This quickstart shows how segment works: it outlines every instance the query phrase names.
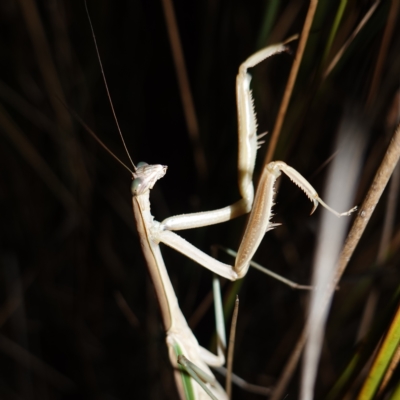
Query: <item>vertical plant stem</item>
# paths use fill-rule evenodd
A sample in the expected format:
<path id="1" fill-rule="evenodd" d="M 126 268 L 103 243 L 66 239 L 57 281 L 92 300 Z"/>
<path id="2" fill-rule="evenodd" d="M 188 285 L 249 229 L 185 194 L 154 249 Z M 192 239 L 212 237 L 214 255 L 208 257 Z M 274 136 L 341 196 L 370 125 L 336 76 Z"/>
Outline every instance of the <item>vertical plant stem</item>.
<path id="1" fill-rule="evenodd" d="M 300 65 L 308 38 L 312 23 L 318 3 L 318 0 L 311 0 L 300 39 L 298 48 L 286 86 L 284 95 L 278 113 L 276 121 L 269 145 L 268 151 L 264 160 L 264 166 L 266 166 L 272 159 L 287 110 Z"/>
<path id="2" fill-rule="evenodd" d="M 207 167 L 206 160 L 203 149 L 200 143 L 199 134 L 199 127 L 192 95 L 191 91 L 186 67 L 178 28 L 174 10 L 172 0 L 162 0 L 163 7 L 173 58 L 179 86 L 186 123 L 190 139 L 192 143 L 196 168 L 200 179 L 204 181 L 207 176 Z"/>
<path id="3" fill-rule="evenodd" d="M 393 137 L 383 160 L 375 176 L 374 180 L 360 209 L 357 217 L 348 236 L 339 259 L 337 272 L 335 280 L 332 284 L 334 289 L 339 281 L 363 233 L 380 198 L 396 166 L 400 156 L 400 123 L 397 127 Z"/>

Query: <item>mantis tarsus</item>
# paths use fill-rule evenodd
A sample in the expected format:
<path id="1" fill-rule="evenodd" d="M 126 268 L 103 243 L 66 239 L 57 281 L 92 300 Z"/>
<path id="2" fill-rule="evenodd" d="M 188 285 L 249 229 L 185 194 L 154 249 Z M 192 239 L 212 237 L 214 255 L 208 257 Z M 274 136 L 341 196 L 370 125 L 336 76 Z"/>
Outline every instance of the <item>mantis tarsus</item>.
<path id="1" fill-rule="evenodd" d="M 246 71 L 268 57 L 286 50 L 285 44 L 278 44 L 263 49 L 249 57 L 240 67 L 236 82 L 239 146 L 238 170 L 239 180 L 239 189 L 242 199 L 232 205 L 217 210 L 171 217 L 159 222 L 151 215 L 149 194 L 156 181 L 165 175 L 167 167 L 162 165 L 150 165 L 142 163 L 133 166 L 132 198 L 134 214 L 142 248 L 156 292 L 161 311 L 166 332 L 166 339 L 171 363 L 175 370 L 176 382 L 181 398 L 192 398 L 199 399 L 213 397 L 221 400 L 228 396 L 213 376 L 209 366 L 221 366 L 224 362 L 224 356 L 220 353 L 216 356 L 198 344 L 181 311 L 160 251 L 159 242 L 164 243 L 192 259 L 215 273 L 232 281 L 244 277 L 248 270 L 251 259 L 256 251 L 266 231 L 274 228 L 274 224 L 270 221 L 274 197 L 274 183 L 283 171 L 296 185 L 301 188 L 314 204 L 313 211 L 320 204 L 338 216 L 348 215 L 355 209 L 342 213 L 338 213 L 330 208 L 321 200 L 313 187 L 295 170 L 282 161 L 271 162 L 263 169 L 255 197 L 252 179 L 258 145 L 256 132 L 257 126 L 250 87 L 251 77 Z M 234 266 L 222 263 L 203 252 L 172 231 L 207 226 L 227 221 L 250 212 L 250 214 Z M 178 356 L 181 363 L 189 361 L 194 367 L 194 373 L 201 382 L 201 386 L 181 371 L 178 365 Z M 108 92 L 107 84 L 103 73 L 105 84 Z M 114 113 L 110 95 L 110 102 Z"/>

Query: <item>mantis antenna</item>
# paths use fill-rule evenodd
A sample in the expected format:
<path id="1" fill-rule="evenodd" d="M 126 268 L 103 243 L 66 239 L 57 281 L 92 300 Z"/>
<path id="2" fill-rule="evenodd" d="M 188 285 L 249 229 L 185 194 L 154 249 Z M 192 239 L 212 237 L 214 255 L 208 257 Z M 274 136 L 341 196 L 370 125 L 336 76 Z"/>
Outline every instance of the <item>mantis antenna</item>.
<path id="1" fill-rule="evenodd" d="M 106 145 L 93 131 L 82 119 L 74 110 L 65 103 L 57 96 L 58 99 L 69 111 L 79 122 L 85 129 L 103 148 L 116 160 L 134 176 L 134 172 L 122 161 L 109 149 Z M 136 166 L 132 163 L 134 167 L 134 168 L 136 172 Z"/>
<path id="2" fill-rule="evenodd" d="M 116 114 L 112 100 L 109 90 L 101 59 L 93 26 L 87 5 L 87 0 L 84 1 L 86 11 L 90 26 L 94 42 L 96 51 L 100 66 L 101 72 L 105 86 L 107 94 L 117 128 L 120 136 L 127 155 L 135 171 L 137 168 L 133 162 L 126 145 Z"/>

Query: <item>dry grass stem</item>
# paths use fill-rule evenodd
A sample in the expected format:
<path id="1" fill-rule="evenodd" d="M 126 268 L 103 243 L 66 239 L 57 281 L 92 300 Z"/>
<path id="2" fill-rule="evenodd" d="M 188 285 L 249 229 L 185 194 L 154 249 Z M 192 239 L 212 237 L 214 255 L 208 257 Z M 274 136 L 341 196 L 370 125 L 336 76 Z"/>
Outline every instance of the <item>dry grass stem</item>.
<path id="1" fill-rule="evenodd" d="M 199 132 L 199 126 L 196 114 L 192 93 L 191 91 L 184 57 L 176 19 L 173 4 L 171 0 L 162 0 L 163 7 L 174 63 L 178 81 L 181 99 L 189 136 L 192 143 L 197 172 L 201 180 L 205 180 L 208 173 L 206 160 L 203 148 L 200 141 Z"/>
<path id="2" fill-rule="evenodd" d="M 384 158 L 377 172 L 364 201 L 360 208 L 356 219 L 347 238 L 343 249 L 339 259 L 337 273 L 334 282 L 332 282 L 332 288 L 334 289 L 338 283 L 358 243 L 386 186 L 398 162 L 400 155 L 400 125 L 398 125 L 393 136 Z"/>
<path id="3" fill-rule="evenodd" d="M 304 52 L 315 13 L 318 4 L 318 0 L 311 0 L 310 4 L 299 41 L 299 44 L 286 86 L 284 94 L 278 113 L 270 141 L 267 153 L 264 160 L 264 166 L 271 162 L 273 157 L 278 140 L 286 114 L 300 65 Z"/>

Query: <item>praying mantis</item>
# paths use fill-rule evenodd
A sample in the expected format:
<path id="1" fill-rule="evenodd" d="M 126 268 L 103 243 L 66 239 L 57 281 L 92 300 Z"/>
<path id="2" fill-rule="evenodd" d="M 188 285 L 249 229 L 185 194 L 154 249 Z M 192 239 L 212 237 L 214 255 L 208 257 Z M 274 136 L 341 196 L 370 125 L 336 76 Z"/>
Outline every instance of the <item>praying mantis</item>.
<path id="1" fill-rule="evenodd" d="M 150 191 L 158 180 L 166 174 L 167 167 L 159 164 L 151 165 L 144 163 L 133 164 L 133 171 L 119 160 L 132 174 L 133 178 L 131 187 L 133 211 L 143 253 L 153 282 L 160 307 L 166 334 L 166 340 L 171 364 L 174 369 L 176 385 L 181 399 L 224 399 L 228 396 L 214 377 L 209 367 L 224 365 L 225 358 L 220 345 L 217 356 L 200 346 L 181 311 L 160 250 L 159 243 L 163 243 L 188 257 L 218 275 L 232 281 L 242 278 L 246 275 L 253 257 L 266 232 L 276 226 L 271 220 L 275 192 L 273 186 L 283 171 L 306 195 L 313 203 L 312 215 L 319 203 L 338 217 L 351 214 L 355 208 L 342 213 L 337 212 L 324 203 L 310 183 L 297 171 L 282 161 L 271 162 L 263 169 L 256 193 L 253 184 L 253 174 L 259 141 L 262 135 L 257 136 L 257 124 L 250 87 L 251 77 L 247 71 L 269 57 L 287 50 L 286 43 L 266 47 L 252 55 L 240 65 L 236 81 L 239 147 L 238 162 L 238 183 L 241 199 L 232 205 L 217 210 L 174 216 L 159 222 L 152 216 L 150 208 Z M 197 228 L 225 222 L 248 212 L 249 216 L 245 231 L 233 266 L 221 262 L 209 256 L 172 231 Z M 116 118 L 113 104 L 108 89 L 96 41 L 94 37 L 96 49 L 112 110 L 125 148 L 125 143 Z M 218 335 L 223 348 L 225 342 L 223 330 L 219 330 Z M 94 35 L 92 24 L 89 17 L 91 28 Z M 190 370 L 190 376 L 186 373 Z"/>

